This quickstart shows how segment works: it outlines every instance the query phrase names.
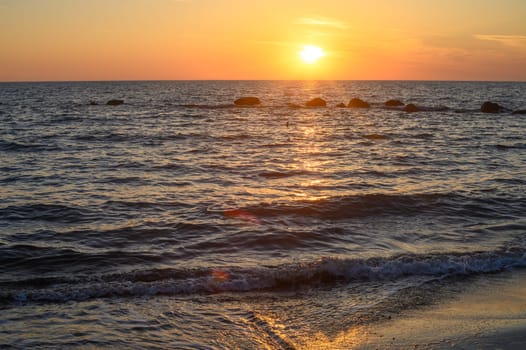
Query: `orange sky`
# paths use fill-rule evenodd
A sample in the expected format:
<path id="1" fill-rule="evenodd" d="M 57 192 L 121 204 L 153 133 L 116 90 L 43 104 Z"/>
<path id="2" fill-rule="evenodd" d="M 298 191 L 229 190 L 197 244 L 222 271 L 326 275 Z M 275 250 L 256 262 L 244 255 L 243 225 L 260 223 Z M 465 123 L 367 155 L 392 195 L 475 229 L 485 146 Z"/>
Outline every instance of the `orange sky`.
<path id="1" fill-rule="evenodd" d="M 0 81 L 79 80 L 161 80 L 184 79 L 343 79 L 480 80 L 526 80 L 526 1 L 522 0 L 366 0 L 362 1 L 344 0 L 268 0 L 264 1 L 218 0 L 0 0 Z M 314 64 L 306 64 L 297 56 L 303 45 L 318 45 L 327 54 Z"/>

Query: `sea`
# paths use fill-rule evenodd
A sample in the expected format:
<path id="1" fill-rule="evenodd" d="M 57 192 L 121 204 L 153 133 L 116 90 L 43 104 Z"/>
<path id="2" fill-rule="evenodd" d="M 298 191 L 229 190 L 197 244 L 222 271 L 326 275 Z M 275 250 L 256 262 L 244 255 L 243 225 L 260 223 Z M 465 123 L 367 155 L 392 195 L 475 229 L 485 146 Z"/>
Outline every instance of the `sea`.
<path id="1" fill-rule="evenodd" d="M 123 348 L 130 349 L 329 349 L 348 348 L 356 329 L 397 318 L 402 314 L 450 298 L 480 279 L 526 268 L 526 116 L 511 112 L 526 108 L 526 82 L 348 81 L 120 81 L 116 82 L 70 82 L 0 83 L 0 348 L 13 349 Z M 389 98 L 415 104 L 421 111 L 410 113 L 383 105 Z M 248 107 L 233 104 L 242 96 L 257 96 L 262 104 Z M 506 108 L 500 113 L 481 113 L 483 102 L 492 101 Z M 371 103 L 369 108 L 340 108 L 354 97 Z M 305 102 L 317 97 L 325 99 L 327 107 L 306 107 Z M 124 100 L 122 105 L 106 105 L 111 98 Z"/>

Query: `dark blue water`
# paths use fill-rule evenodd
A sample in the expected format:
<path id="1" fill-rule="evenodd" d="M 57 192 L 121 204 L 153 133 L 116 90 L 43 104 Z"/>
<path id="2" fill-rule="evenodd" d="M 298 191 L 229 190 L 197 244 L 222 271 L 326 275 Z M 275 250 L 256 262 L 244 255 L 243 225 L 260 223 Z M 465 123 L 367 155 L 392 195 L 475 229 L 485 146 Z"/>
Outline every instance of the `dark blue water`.
<path id="1" fill-rule="evenodd" d="M 0 344 L 21 348 L 31 347 L 222 348 L 305 348 L 307 335 L 322 333 L 329 338 L 353 324 L 368 323 L 435 299 L 444 285 L 476 276 L 526 267 L 526 118 L 510 111 L 526 108 L 526 83 L 424 82 L 160 82 L 0 83 L 0 310 Z M 412 114 L 382 106 L 391 97 L 424 109 Z M 368 109 L 336 108 L 336 104 L 358 96 L 372 104 Z M 480 105 L 489 99 L 510 109 L 500 114 L 481 114 Z M 252 108 L 233 106 L 237 96 L 258 96 L 263 104 Z M 293 108 L 316 96 L 328 100 L 327 108 Z M 106 100 L 124 99 L 123 106 L 106 106 Z"/>

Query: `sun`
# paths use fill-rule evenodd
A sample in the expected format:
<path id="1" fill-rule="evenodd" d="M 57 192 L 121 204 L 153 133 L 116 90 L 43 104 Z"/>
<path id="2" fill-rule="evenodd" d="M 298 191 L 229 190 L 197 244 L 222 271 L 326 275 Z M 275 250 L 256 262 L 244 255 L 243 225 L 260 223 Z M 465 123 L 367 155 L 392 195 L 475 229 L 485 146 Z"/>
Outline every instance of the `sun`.
<path id="1" fill-rule="evenodd" d="M 311 64 L 317 62 L 320 58 L 324 56 L 325 54 L 322 48 L 316 46 L 310 45 L 306 45 L 302 47 L 304 48 L 299 52 L 299 54 L 302 60 L 306 63 Z"/>

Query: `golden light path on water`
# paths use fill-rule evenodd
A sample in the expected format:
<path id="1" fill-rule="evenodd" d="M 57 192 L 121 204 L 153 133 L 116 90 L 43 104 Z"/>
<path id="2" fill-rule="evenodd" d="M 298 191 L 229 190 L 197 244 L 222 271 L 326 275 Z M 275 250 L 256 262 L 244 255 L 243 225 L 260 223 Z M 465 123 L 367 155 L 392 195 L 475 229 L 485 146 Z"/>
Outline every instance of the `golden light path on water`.
<path id="1" fill-rule="evenodd" d="M 322 148 L 319 143 L 323 133 L 322 126 L 318 121 L 316 116 L 307 114 L 304 121 L 306 125 L 298 126 L 299 132 L 299 137 L 288 140 L 294 144 L 293 150 L 290 154 L 291 167 L 289 172 L 306 173 L 312 174 L 316 173 L 323 174 L 325 167 L 330 166 L 330 160 L 325 159 L 323 160 L 319 159 L 319 155 L 323 153 L 330 153 L 331 149 L 327 147 Z M 302 182 L 293 189 L 285 190 L 268 187 L 250 188 L 245 188 L 245 191 L 258 197 L 267 196 L 269 201 L 277 196 L 282 200 L 318 201 L 328 198 L 330 196 L 320 193 L 315 189 L 328 184 L 326 180 L 320 178 Z M 225 218 L 236 219 L 245 223 L 257 225 L 261 224 L 260 219 L 253 213 L 248 210 L 239 208 L 224 210 Z"/>

